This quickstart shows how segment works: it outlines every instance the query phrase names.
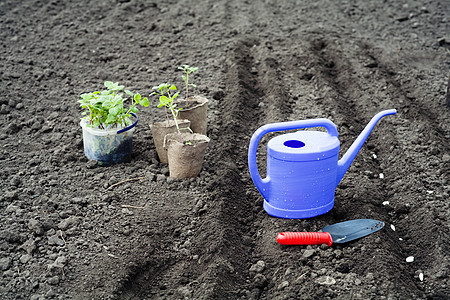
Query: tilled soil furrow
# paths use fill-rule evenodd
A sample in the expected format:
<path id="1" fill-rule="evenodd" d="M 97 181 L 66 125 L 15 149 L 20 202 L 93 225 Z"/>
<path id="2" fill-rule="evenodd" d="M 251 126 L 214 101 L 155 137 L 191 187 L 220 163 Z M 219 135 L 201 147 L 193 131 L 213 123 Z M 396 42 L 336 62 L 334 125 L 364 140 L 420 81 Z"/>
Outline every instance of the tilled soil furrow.
<path id="1" fill-rule="evenodd" d="M 193 293 L 199 298 L 212 299 L 224 297 L 234 298 L 240 294 L 247 295 L 249 286 L 246 281 L 248 274 L 246 261 L 251 253 L 251 243 L 253 204 L 252 199 L 246 195 L 247 186 L 245 182 L 248 177 L 245 156 L 247 149 L 246 143 L 235 143 L 247 139 L 253 125 L 252 120 L 256 119 L 258 108 L 258 97 L 261 93 L 259 84 L 251 71 L 253 64 L 253 58 L 250 50 L 257 41 L 250 39 L 244 39 L 237 42 L 229 49 L 226 60 L 224 84 L 229 92 L 221 101 L 219 105 L 221 127 L 218 134 L 218 139 L 211 150 L 214 160 L 211 164 L 220 180 L 210 183 L 207 188 L 210 192 L 209 199 L 214 202 L 210 207 L 206 217 L 211 223 L 205 223 L 198 232 L 204 230 L 193 243 L 207 245 L 203 267 L 205 272 L 197 279 L 202 286 L 202 291 Z"/>
<path id="2" fill-rule="evenodd" d="M 211 151 L 207 157 L 215 157 L 209 166 L 224 180 L 210 183 L 207 188 L 210 192 L 207 200 L 213 202 L 208 205 L 208 210 L 202 212 L 200 216 L 202 221 L 198 228 L 193 229 L 195 235 L 190 241 L 194 249 L 204 249 L 195 254 L 201 259 L 195 260 L 191 263 L 171 264 L 152 269 L 154 259 L 165 253 L 154 253 L 153 257 L 141 267 L 133 268 L 130 272 L 130 277 L 119 291 L 120 299 L 132 299 L 138 295 L 164 295 L 164 290 L 160 286 L 166 286 L 171 289 L 179 284 L 184 285 L 198 298 L 216 298 L 226 295 L 237 295 L 241 286 L 246 286 L 245 277 L 247 266 L 243 263 L 247 258 L 236 253 L 248 253 L 249 243 L 251 239 L 248 235 L 249 229 L 246 225 L 250 217 L 245 213 L 235 212 L 242 205 L 246 206 L 242 200 L 242 191 L 247 189 L 242 184 L 242 174 L 246 167 L 246 161 L 235 158 L 244 158 L 245 149 L 235 147 L 233 141 L 242 139 L 248 131 L 243 125 L 251 126 L 248 122 L 248 116 L 244 114 L 247 108 L 259 109 L 253 98 L 260 93 L 259 88 L 249 72 L 252 61 L 251 55 L 249 50 L 256 41 L 249 39 L 237 43 L 229 52 L 228 58 L 229 62 L 225 85 L 233 92 L 222 100 L 219 107 L 221 114 L 221 118 L 217 120 L 217 124 L 223 124 L 218 132 L 214 125 L 212 130 L 218 140 L 212 142 Z M 185 282 L 170 277 L 170 275 L 180 273 L 191 279 Z M 184 293 L 181 289 L 177 293 Z M 238 260 L 232 259 L 239 256 Z"/>
<path id="3" fill-rule="evenodd" d="M 424 105 L 421 100 L 415 97 L 417 87 L 401 83 L 405 78 L 401 60 L 397 63 L 389 59 L 383 59 L 381 53 L 367 47 L 367 53 L 376 63 L 383 81 L 387 83 L 387 91 L 399 107 L 398 121 L 394 123 L 396 127 L 396 136 L 387 138 L 387 142 L 392 145 L 390 149 L 399 156 L 399 161 L 392 161 L 386 165 L 386 171 L 391 173 L 396 177 L 386 185 L 388 190 L 396 190 L 402 178 L 416 177 L 416 184 L 395 194 L 391 193 L 391 203 L 394 207 L 394 211 L 390 213 L 392 223 L 402 230 L 398 234 L 401 240 L 397 245 L 402 251 L 402 258 L 412 256 L 417 260 L 417 265 L 411 265 L 407 272 L 413 277 L 424 270 L 429 273 L 439 274 L 443 268 L 449 268 L 449 261 L 440 261 L 437 257 L 448 256 L 450 252 L 447 247 L 443 247 L 449 236 L 449 229 L 441 225 L 444 219 L 442 211 L 448 210 L 448 206 L 445 202 L 443 194 L 446 188 L 445 179 L 450 173 L 450 168 L 446 167 L 439 169 L 440 161 L 450 150 L 446 135 L 446 124 L 442 122 L 442 116 L 438 114 L 436 108 L 439 104 L 434 103 L 429 107 Z M 426 290 L 428 294 L 438 297 L 447 290 L 436 287 L 427 286 Z M 425 246 L 427 255 L 424 254 L 424 246 L 421 240 L 422 235 L 434 237 L 433 243 Z M 420 138 L 411 142 L 404 138 L 412 132 L 418 132 Z M 410 206 L 411 198 L 415 198 L 413 189 L 424 196 L 416 199 L 416 205 Z M 418 222 L 408 225 L 408 221 L 405 217 L 406 213 Z M 419 155 L 429 162 L 425 166 L 422 160 L 410 159 Z M 383 153 L 385 149 L 381 148 L 378 152 Z M 432 202 L 434 207 L 430 210 Z"/>

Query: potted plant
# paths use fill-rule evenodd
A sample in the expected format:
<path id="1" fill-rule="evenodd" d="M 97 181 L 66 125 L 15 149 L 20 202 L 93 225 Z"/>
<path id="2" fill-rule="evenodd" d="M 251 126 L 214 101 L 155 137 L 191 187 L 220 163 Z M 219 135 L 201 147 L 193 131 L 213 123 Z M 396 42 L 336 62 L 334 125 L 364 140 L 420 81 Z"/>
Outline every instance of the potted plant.
<path id="1" fill-rule="evenodd" d="M 209 140 L 207 136 L 201 134 L 190 132 L 190 127 L 184 128 L 181 127 L 178 117 L 183 108 L 178 107 L 178 103 L 174 102 L 179 93 L 174 91 L 178 90 L 175 85 L 167 84 L 162 84 L 153 88 L 157 90 L 154 94 L 159 95 L 159 101 L 158 108 L 164 107 L 167 119 L 170 111 L 174 123 L 176 131 L 165 135 L 163 141 L 163 147 L 167 152 L 167 156 L 169 167 L 170 177 L 179 179 L 195 177 L 200 173 L 204 157 Z"/>
<path id="2" fill-rule="evenodd" d="M 185 84 L 185 98 L 176 102 L 184 109 L 180 113 L 180 118 L 189 120 L 191 123 L 190 127 L 194 133 L 199 133 L 205 135 L 207 134 L 207 107 L 208 99 L 202 96 L 196 95 L 190 97 L 189 91 L 189 87 L 196 87 L 196 85 L 190 82 L 190 75 L 197 71 L 199 69 L 196 67 L 192 67 L 188 65 L 184 65 L 177 68 L 183 72 L 182 78 Z"/>
<path id="3" fill-rule="evenodd" d="M 130 158 L 132 150 L 132 136 L 138 121 L 137 113 L 138 111 L 137 104 L 145 107 L 149 105 L 149 100 L 138 93 L 134 93 L 128 90 L 124 90 L 125 87 L 117 82 L 106 81 L 104 83 L 106 90 L 87 93 L 82 94 L 79 102 L 81 107 L 86 110 L 82 113 L 84 116 L 80 122 L 83 132 L 83 136 L 84 152 L 86 157 L 91 160 L 96 160 L 98 164 L 106 166 L 122 162 Z M 123 96 L 122 90 L 131 97 L 131 102 L 127 109 L 124 104 L 128 99 Z M 134 118 L 134 123 L 131 119 Z"/>
<path id="4" fill-rule="evenodd" d="M 166 121 L 152 123 L 150 127 L 158 156 L 161 163 L 168 164 L 167 150 L 164 147 L 164 138 L 167 134 L 177 132 L 188 131 L 190 124 L 189 120 L 178 119 L 175 123 L 175 119 L 171 120 L 168 115 L 170 110 L 169 106 L 173 104 L 174 100 L 178 97 L 179 93 L 175 92 L 177 88 L 173 85 L 164 83 L 157 86 L 155 86 L 151 89 L 156 90 L 149 96 L 155 95 L 159 95 L 159 102 L 157 106 L 159 108 L 164 108 L 166 117 Z"/>
<path id="5" fill-rule="evenodd" d="M 210 139 L 204 135 L 196 133 L 172 133 L 165 136 L 164 147 L 167 149 L 170 177 L 178 179 L 197 177 L 201 170 L 206 150 Z"/>

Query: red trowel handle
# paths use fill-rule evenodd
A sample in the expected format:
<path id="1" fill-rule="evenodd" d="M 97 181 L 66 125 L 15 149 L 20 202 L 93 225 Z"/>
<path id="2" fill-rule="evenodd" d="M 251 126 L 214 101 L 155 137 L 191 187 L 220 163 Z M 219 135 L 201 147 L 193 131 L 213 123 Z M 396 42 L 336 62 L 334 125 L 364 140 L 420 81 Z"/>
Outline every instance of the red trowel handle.
<path id="1" fill-rule="evenodd" d="M 331 246 L 333 242 L 330 233 L 326 232 L 282 232 L 277 235 L 277 242 L 282 245 L 315 245 L 328 244 L 328 246 Z"/>

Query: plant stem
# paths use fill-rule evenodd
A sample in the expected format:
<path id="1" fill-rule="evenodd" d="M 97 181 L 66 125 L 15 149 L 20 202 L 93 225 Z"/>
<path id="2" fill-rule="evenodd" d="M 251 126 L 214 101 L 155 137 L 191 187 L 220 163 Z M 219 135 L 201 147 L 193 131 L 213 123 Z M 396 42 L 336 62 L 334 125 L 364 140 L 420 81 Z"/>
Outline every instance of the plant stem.
<path id="1" fill-rule="evenodd" d="M 171 110 L 174 120 L 178 135 L 179 135 L 180 142 L 183 143 L 183 139 L 179 127 L 177 120 L 177 114 L 174 109 L 171 109 Z"/>
<path id="2" fill-rule="evenodd" d="M 190 74 L 186 73 L 186 100 L 188 100 L 188 85 L 189 75 Z"/>
<path id="3" fill-rule="evenodd" d="M 167 107 L 164 107 L 167 121 L 168 122 L 167 124 L 169 127 L 169 116 L 167 111 Z"/>

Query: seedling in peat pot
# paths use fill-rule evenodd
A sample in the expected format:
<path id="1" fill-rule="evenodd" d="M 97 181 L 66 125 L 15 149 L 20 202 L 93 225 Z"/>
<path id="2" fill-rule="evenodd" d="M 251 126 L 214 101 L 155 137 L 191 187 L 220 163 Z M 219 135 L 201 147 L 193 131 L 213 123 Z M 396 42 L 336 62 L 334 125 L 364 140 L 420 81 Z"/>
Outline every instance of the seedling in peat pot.
<path id="1" fill-rule="evenodd" d="M 89 93 L 82 94 L 79 102 L 82 108 L 87 109 L 82 114 L 88 116 L 84 117 L 88 122 L 88 126 L 90 127 L 102 129 L 113 128 L 120 126 L 126 126 L 130 125 L 130 121 L 131 113 L 138 113 L 138 108 L 136 107 L 138 104 L 145 107 L 149 106 L 149 101 L 147 97 L 142 98 L 142 96 L 138 93 L 134 93 L 125 89 L 125 93 L 131 97 L 131 103 L 127 110 L 124 105 L 126 99 L 121 92 L 125 87 L 117 82 L 106 81 L 104 84 L 107 90 L 101 91 L 96 91 Z"/>
<path id="2" fill-rule="evenodd" d="M 154 86 L 152 89 L 156 91 L 150 95 L 159 95 L 159 103 L 156 107 L 160 108 L 164 107 L 166 114 L 167 121 L 169 124 L 169 119 L 168 110 L 171 112 L 181 143 L 183 143 L 181 132 L 179 127 L 177 119 L 179 111 L 183 108 L 178 108 L 176 103 L 173 102 L 178 96 L 180 92 L 176 92 L 177 89 L 175 85 L 170 84 L 166 83 L 163 83 L 158 86 Z M 191 128 L 186 128 L 189 129 Z"/>
<path id="3" fill-rule="evenodd" d="M 192 67 L 188 65 L 184 65 L 180 67 L 177 68 L 185 73 L 185 75 L 182 75 L 182 77 L 185 83 L 186 87 L 186 94 L 185 98 L 187 101 L 188 97 L 188 92 L 189 86 L 196 87 L 196 85 L 192 83 L 190 85 L 189 82 L 189 75 L 194 72 L 198 70 L 198 68 L 196 67 Z"/>

